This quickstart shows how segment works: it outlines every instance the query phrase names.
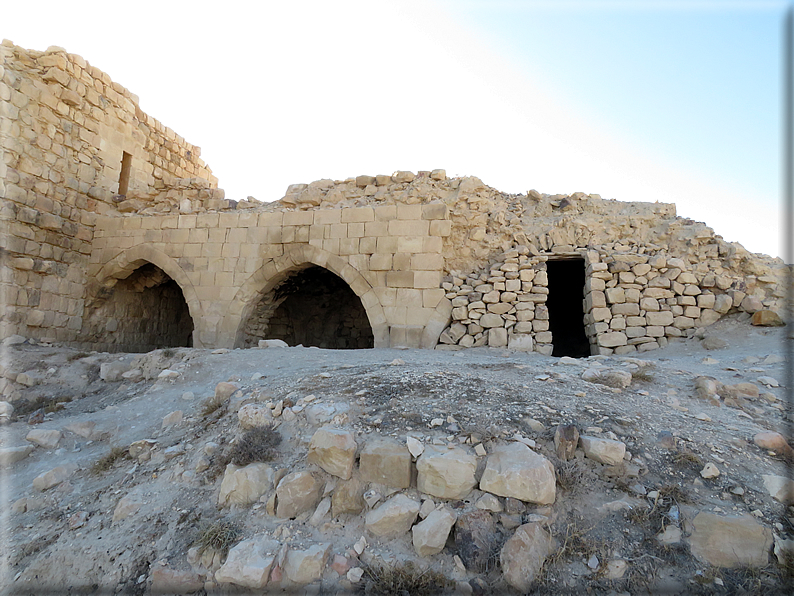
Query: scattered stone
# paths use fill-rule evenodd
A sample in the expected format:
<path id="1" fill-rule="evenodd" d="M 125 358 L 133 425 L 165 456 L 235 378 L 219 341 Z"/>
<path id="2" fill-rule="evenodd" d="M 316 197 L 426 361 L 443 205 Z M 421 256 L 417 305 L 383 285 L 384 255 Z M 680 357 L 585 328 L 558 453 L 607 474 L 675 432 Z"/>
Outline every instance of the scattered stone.
<path id="1" fill-rule="evenodd" d="M 455 528 L 455 543 L 459 554 L 466 568 L 475 572 L 481 572 L 485 570 L 488 564 L 497 539 L 496 527 L 493 517 L 488 511 L 478 510 L 461 514 L 458 518 Z"/>
<path id="2" fill-rule="evenodd" d="M 157 380 L 172 380 L 177 378 L 181 374 L 177 371 L 167 369 L 163 369 L 157 376 Z"/>
<path id="3" fill-rule="evenodd" d="M 33 488 L 40 491 L 45 491 L 67 480 L 73 475 L 77 468 L 73 466 L 58 466 L 50 470 L 39 475 L 33 479 L 32 484 Z"/>
<path id="4" fill-rule="evenodd" d="M 0 466 L 6 467 L 24 459 L 32 453 L 34 449 L 34 445 L 25 445 L 21 446 L 0 448 Z"/>
<path id="5" fill-rule="evenodd" d="M 274 419 L 272 411 L 263 404 L 250 403 L 242 406 L 238 411 L 238 419 L 242 428 L 246 430 L 258 427 L 262 427 L 269 426 Z"/>
<path id="6" fill-rule="evenodd" d="M 717 350 L 724 349 L 728 347 L 728 343 L 724 339 L 714 336 L 706 336 L 701 342 L 702 347 L 707 350 Z"/>
<path id="7" fill-rule="evenodd" d="M 403 494 L 398 494 L 371 511 L 366 515 L 365 526 L 374 535 L 382 537 L 397 537 L 407 532 L 413 524 L 420 510 L 420 503 Z"/>
<path id="8" fill-rule="evenodd" d="M 775 500 L 788 505 L 794 504 L 794 481 L 786 477 L 777 475 L 762 475 L 762 479 L 765 487 L 768 492 Z"/>
<path id="9" fill-rule="evenodd" d="M 90 439 L 95 431 L 96 423 L 92 421 L 84 421 L 82 422 L 74 422 L 64 426 L 64 430 L 75 434 L 86 439 Z"/>
<path id="10" fill-rule="evenodd" d="M 62 436 L 61 432 L 57 430 L 35 429 L 28 432 L 26 436 L 26 440 L 40 447 L 47 449 L 53 449 L 57 446 Z"/>
<path id="11" fill-rule="evenodd" d="M 414 458 L 418 458 L 422 454 L 424 450 L 424 444 L 420 441 L 414 437 L 408 436 L 406 439 L 406 445 L 409 451 Z"/>
<path id="12" fill-rule="evenodd" d="M 556 499 L 556 479 L 553 466 L 546 458 L 520 443 L 509 443 L 496 446 L 488 457 L 487 463 L 480 482 L 480 490 L 504 497 L 512 497 L 524 501 L 542 504 L 552 504 Z"/>
<path id="13" fill-rule="evenodd" d="M 333 492 L 332 497 L 331 506 L 332 516 L 336 517 L 341 514 L 345 513 L 352 514 L 358 514 L 364 509 L 365 503 L 363 496 L 364 486 L 358 478 L 354 476 L 348 481 L 339 482 Z"/>
<path id="14" fill-rule="evenodd" d="M 353 567 L 347 572 L 346 577 L 352 584 L 358 583 L 362 578 L 364 574 L 363 568 L 359 567 Z"/>
<path id="15" fill-rule="evenodd" d="M 151 582 L 151 587 L 150 589 L 152 594 L 189 594 L 197 592 L 204 589 L 204 581 L 201 575 L 192 571 L 185 571 L 175 570 L 168 567 L 155 567 L 150 574 Z"/>
<path id="16" fill-rule="evenodd" d="M 114 361 L 112 362 L 100 364 L 100 379 L 107 382 L 117 382 L 122 380 L 122 375 L 130 369 L 129 364 L 121 361 Z"/>
<path id="17" fill-rule="evenodd" d="M 176 411 L 172 412 L 163 418 L 162 423 L 162 429 L 178 425 L 182 422 L 183 418 L 183 413 L 180 409 Z"/>
<path id="18" fill-rule="evenodd" d="M 124 519 L 136 513 L 146 503 L 141 494 L 130 493 L 119 500 L 113 514 L 113 523 Z"/>
<path id="19" fill-rule="evenodd" d="M 776 327 L 785 325 L 785 323 L 777 313 L 771 310 L 765 309 L 754 312 L 750 323 L 755 326 L 771 326 Z"/>
<path id="20" fill-rule="evenodd" d="M 129 445 L 128 452 L 129 456 L 133 459 L 136 459 L 140 462 L 144 462 L 149 460 L 151 456 L 151 452 L 157 441 L 144 439 L 145 440 L 136 441 Z"/>
<path id="21" fill-rule="evenodd" d="M 293 518 L 306 511 L 313 509 L 319 501 L 322 493 L 322 483 L 312 473 L 305 471 L 288 474 L 280 481 L 276 490 L 277 503 L 276 510 L 276 516 L 280 518 Z"/>
<path id="22" fill-rule="evenodd" d="M 671 545 L 680 543 L 682 536 L 681 528 L 673 525 L 669 525 L 664 530 L 664 531 L 656 535 L 657 541 L 664 545 Z"/>
<path id="23" fill-rule="evenodd" d="M 363 481 L 376 483 L 397 488 L 410 488 L 412 463 L 410 451 L 403 445 L 397 441 L 392 439 L 383 438 L 371 440 L 361 449 L 359 463 L 359 471 Z"/>
<path id="24" fill-rule="evenodd" d="M 579 431 L 576 425 L 570 424 L 566 425 L 559 425 L 556 430 L 554 437 L 555 451 L 558 457 L 563 461 L 567 461 L 573 458 L 579 441 Z"/>
<path id="25" fill-rule="evenodd" d="M 214 393 L 215 399 L 222 402 L 224 401 L 228 401 L 234 393 L 240 389 L 239 384 L 230 382 L 221 382 L 216 385 Z"/>
<path id="26" fill-rule="evenodd" d="M 774 431 L 763 431 L 756 434 L 753 439 L 754 443 L 761 448 L 772 451 L 779 455 L 786 457 L 787 459 L 794 460 L 794 449 L 792 449 L 782 434 Z"/>
<path id="27" fill-rule="evenodd" d="M 272 467 L 263 463 L 254 463 L 240 468 L 232 463 L 227 465 L 221 484 L 218 500 L 218 505 L 222 507 L 234 505 L 248 505 L 254 503 L 263 495 L 272 488 L 275 474 Z"/>
<path id="28" fill-rule="evenodd" d="M 450 531 L 456 520 L 456 514 L 446 506 L 433 511 L 421 522 L 412 527 L 413 543 L 416 552 L 421 556 L 429 556 L 440 553 L 443 549 L 446 543 Z"/>
<path id="29" fill-rule="evenodd" d="M 428 447 L 418 459 L 416 463 L 417 473 L 417 489 L 421 492 L 444 499 L 463 499 L 476 485 L 475 474 L 477 463 L 476 457 L 457 447 L 449 449 Z"/>
<path id="30" fill-rule="evenodd" d="M 0 423 L 8 422 L 13 415 L 15 407 L 9 402 L 5 401 L 0 401 Z"/>
<path id="31" fill-rule="evenodd" d="M 712 479 L 718 477 L 720 474 L 720 472 L 716 465 L 710 462 L 708 462 L 700 472 L 701 477 L 705 479 Z"/>
<path id="32" fill-rule="evenodd" d="M 500 556 L 501 567 L 504 578 L 512 587 L 522 592 L 528 592 L 547 557 L 554 550 L 554 542 L 550 535 L 537 523 L 528 523 L 519 527 L 503 547 Z"/>
<path id="33" fill-rule="evenodd" d="M 280 548 L 279 541 L 259 537 L 240 542 L 229 551 L 226 561 L 223 565 L 215 574 L 215 580 L 219 583 L 231 583 L 251 589 L 261 589 L 267 584 L 270 573 Z"/>
<path id="34" fill-rule="evenodd" d="M 289 347 L 285 341 L 278 339 L 267 339 L 263 340 L 258 340 L 258 348 L 284 348 Z"/>
<path id="35" fill-rule="evenodd" d="M 321 428 L 315 432 L 311 440 L 307 460 L 311 463 L 317 465 L 330 474 L 346 480 L 350 479 L 355 458 L 357 445 L 351 432 L 328 428 Z"/>
<path id="36" fill-rule="evenodd" d="M 765 567 L 768 563 L 768 554 L 772 544 L 772 532 L 748 515 L 737 516 L 721 516 L 711 513 L 699 512 L 691 523 L 692 530 L 688 540 L 692 554 L 699 560 L 707 564 L 725 568 L 744 567 Z"/>
<path id="37" fill-rule="evenodd" d="M 489 493 L 485 493 L 475 504 L 476 508 L 485 510 L 497 513 L 502 512 L 503 508 L 501 503 L 497 497 Z"/>
<path id="38" fill-rule="evenodd" d="M 594 460 L 606 465 L 616 465 L 622 462 L 627 448 L 623 442 L 614 440 L 584 435 L 581 435 L 580 440 L 582 448 L 586 457 Z"/>

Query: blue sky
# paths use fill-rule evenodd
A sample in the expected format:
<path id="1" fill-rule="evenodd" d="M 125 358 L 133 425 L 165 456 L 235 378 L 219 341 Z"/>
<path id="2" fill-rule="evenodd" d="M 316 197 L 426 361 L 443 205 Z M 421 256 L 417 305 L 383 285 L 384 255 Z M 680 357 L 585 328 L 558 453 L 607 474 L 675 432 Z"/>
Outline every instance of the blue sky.
<path id="1" fill-rule="evenodd" d="M 290 2 L 138 1 L 134 7 L 94 0 L 73 4 L 42 0 L 34 10 L 18 1 L 5 8 L 0 35 L 30 49 L 59 45 L 82 56 L 141 97 L 141 108 L 202 149 L 202 154 L 231 199 L 278 200 L 289 184 L 327 178 L 445 168 L 449 175 L 472 175 L 505 192 L 594 193 L 624 201 L 675 202 L 680 215 L 705 222 L 728 241 L 740 241 L 748 250 L 780 256 L 782 249 L 781 167 L 782 29 L 787 2 L 531 2 L 452 0 L 294 0 Z"/>

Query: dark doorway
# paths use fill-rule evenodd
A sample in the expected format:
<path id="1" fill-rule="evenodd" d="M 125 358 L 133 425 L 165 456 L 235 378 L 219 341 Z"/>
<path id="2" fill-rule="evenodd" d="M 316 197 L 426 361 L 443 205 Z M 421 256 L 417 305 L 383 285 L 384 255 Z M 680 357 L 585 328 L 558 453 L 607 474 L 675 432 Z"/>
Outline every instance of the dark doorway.
<path id="1" fill-rule="evenodd" d="M 181 289 L 178 284 L 157 266 L 147 263 L 137 269 L 125 279 L 120 280 L 111 288 L 104 289 L 88 310 L 82 333 L 86 341 L 96 344 L 98 349 L 113 352 L 146 352 L 156 349 L 170 347 L 191 347 L 194 324 Z"/>
<path id="2" fill-rule="evenodd" d="M 246 324 L 244 345 L 255 345 L 259 339 L 281 339 L 291 346 L 299 345 L 333 349 L 349 349 L 372 348 L 374 344 L 373 333 L 365 310 L 359 298 L 343 280 L 328 270 L 317 266 L 311 266 L 293 272 L 271 292 L 263 296 Z"/>
<path id="3" fill-rule="evenodd" d="M 547 261 L 548 287 L 549 291 L 547 305 L 549 312 L 549 324 L 552 334 L 553 350 L 552 355 L 556 357 L 566 356 L 578 358 L 590 356 L 590 345 L 584 327 L 583 294 L 585 278 L 584 259 L 561 259 Z"/>

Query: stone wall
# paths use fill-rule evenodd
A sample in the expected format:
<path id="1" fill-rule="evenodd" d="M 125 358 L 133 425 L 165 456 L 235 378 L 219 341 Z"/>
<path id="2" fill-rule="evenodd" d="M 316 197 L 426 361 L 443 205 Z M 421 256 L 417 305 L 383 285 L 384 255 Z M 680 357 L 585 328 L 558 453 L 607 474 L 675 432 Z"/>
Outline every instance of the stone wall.
<path id="1" fill-rule="evenodd" d="M 217 181 L 200 158 L 200 149 L 186 142 L 173 131 L 140 110 L 137 97 L 82 58 L 54 46 L 43 52 L 24 50 L 5 40 L 0 48 L 0 145 L 2 152 L 0 168 L 0 299 L 5 306 L 0 327 L 3 337 L 17 332 L 29 337 L 64 341 L 73 339 L 83 324 L 85 274 L 92 246 L 96 215 L 153 205 L 168 199 L 170 189 L 179 189 L 182 199 L 193 190 L 215 198 Z M 129 154 L 129 189 L 125 198 L 118 195 L 123 156 Z"/>

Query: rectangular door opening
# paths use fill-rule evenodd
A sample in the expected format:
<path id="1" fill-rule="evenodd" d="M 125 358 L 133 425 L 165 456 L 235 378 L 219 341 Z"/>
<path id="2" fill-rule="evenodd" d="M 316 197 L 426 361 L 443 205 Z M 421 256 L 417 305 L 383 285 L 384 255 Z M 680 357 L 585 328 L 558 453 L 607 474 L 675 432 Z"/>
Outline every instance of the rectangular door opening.
<path id="1" fill-rule="evenodd" d="M 546 304 L 549 312 L 549 328 L 552 334 L 553 349 L 552 356 L 558 357 L 567 356 L 577 358 L 588 357 L 591 353 L 590 344 L 585 331 L 583 300 L 585 276 L 584 260 L 579 258 L 546 261 L 549 293 Z"/>

